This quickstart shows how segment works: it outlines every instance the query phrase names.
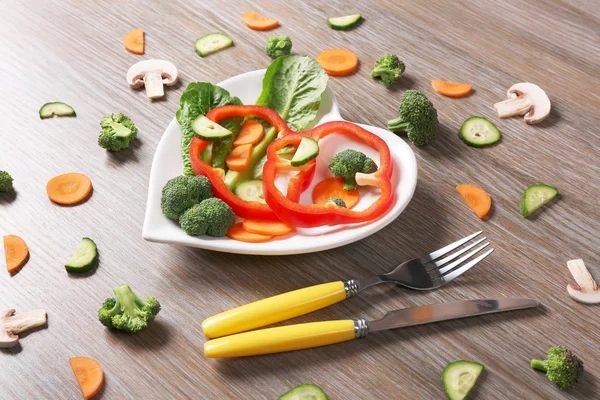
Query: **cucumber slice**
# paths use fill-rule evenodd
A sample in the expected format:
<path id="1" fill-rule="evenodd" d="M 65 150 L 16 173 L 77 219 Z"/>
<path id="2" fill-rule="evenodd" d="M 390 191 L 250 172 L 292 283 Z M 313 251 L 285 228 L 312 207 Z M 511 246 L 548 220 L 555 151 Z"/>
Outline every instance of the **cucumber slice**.
<path id="1" fill-rule="evenodd" d="M 305 164 L 311 160 L 317 157 L 319 153 L 319 147 L 317 141 L 309 137 L 304 136 L 301 140 L 300 144 L 293 157 L 291 160 L 291 166 L 300 166 Z"/>
<path id="2" fill-rule="evenodd" d="M 59 102 L 52 102 L 44 104 L 40 109 L 39 114 L 40 118 L 43 119 L 50 118 L 54 116 L 75 116 L 76 114 L 73 108 L 65 103 Z"/>
<path id="3" fill-rule="evenodd" d="M 194 47 L 197 54 L 203 57 L 233 45 L 233 40 L 228 36 L 224 34 L 220 33 L 212 33 L 207 35 L 203 36 L 196 40 Z"/>
<path id="4" fill-rule="evenodd" d="M 279 397 L 278 400 L 328 400 L 327 396 L 324 392 L 319 386 L 312 384 L 303 384 L 295 387 L 290 390 Z"/>
<path id="5" fill-rule="evenodd" d="M 460 400 L 465 399 L 470 391 L 474 386 L 479 376 L 485 367 L 482 364 L 474 362 L 462 360 L 458 360 L 447 365 L 442 374 L 442 380 L 446 394 L 449 400 Z"/>
<path id="6" fill-rule="evenodd" d="M 192 122 L 192 128 L 197 136 L 204 140 L 213 141 L 225 139 L 232 137 L 232 132 L 213 121 L 209 119 L 202 115 L 201 115 Z"/>
<path id="7" fill-rule="evenodd" d="M 263 188 L 263 184 L 262 180 L 256 179 L 248 180 L 238 183 L 234 189 L 233 193 L 240 198 L 245 201 L 258 202 L 263 204 L 267 204 L 264 198 Z"/>
<path id="8" fill-rule="evenodd" d="M 328 19 L 327 22 L 330 27 L 336 30 L 347 30 L 352 28 L 358 24 L 362 17 L 362 14 L 353 14 L 353 15 L 331 18 Z"/>
<path id="9" fill-rule="evenodd" d="M 520 213 L 525 217 L 529 216 L 558 196 L 559 193 L 558 189 L 552 186 L 543 184 L 530 185 L 524 192 L 520 204 Z"/>
<path id="10" fill-rule="evenodd" d="M 82 273 L 90 271 L 96 264 L 98 257 L 97 247 L 94 241 L 89 238 L 83 238 L 80 243 L 74 255 L 65 265 L 66 270 L 70 273 Z"/>
<path id="11" fill-rule="evenodd" d="M 501 140 L 501 133 L 493 123 L 485 118 L 477 116 L 473 116 L 465 120 L 459 131 L 459 136 L 462 141 L 469 146 L 474 147 L 484 147 L 496 145 Z"/>

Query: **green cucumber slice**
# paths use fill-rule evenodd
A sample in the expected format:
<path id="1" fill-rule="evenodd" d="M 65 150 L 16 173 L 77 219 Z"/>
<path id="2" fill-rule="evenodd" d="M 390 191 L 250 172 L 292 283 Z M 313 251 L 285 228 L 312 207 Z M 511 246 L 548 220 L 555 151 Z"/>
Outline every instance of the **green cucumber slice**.
<path id="1" fill-rule="evenodd" d="M 330 18 L 326 21 L 330 27 L 336 30 L 347 30 L 352 28 L 358 24 L 362 17 L 362 14 L 355 14 L 346 16 Z"/>
<path id="2" fill-rule="evenodd" d="M 65 265 L 67 272 L 72 273 L 82 273 L 87 272 L 94 268 L 98 258 L 97 246 L 91 238 L 84 237 L 81 241 L 73 256 Z"/>
<path id="3" fill-rule="evenodd" d="M 61 102 L 50 102 L 45 104 L 40 108 L 39 113 L 40 118 L 43 119 L 50 118 L 54 116 L 75 116 L 76 114 L 74 109 L 70 106 L 65 103 Z"/>
<path id="4" fill-rule="evenodd" d="M 300 144 L 293 157 L 291 160 L 291 166 L 300 166 L 305 164 L 311 160 L 317 157 L 319 153 L 319 146 L 317 141 L 309 137 L 305 136 L 301 139 Z"/>
<path id="5" fill-rule="evenodd" d="M 202 57 L 213 53 L 233 45 L 233 40 L 228 36 L 222 33 L 212 33 L 201 37 L 197 39 L 194 45 L 196 53 Z"/>
<path id="6" fill-rule="evenodd" d="M 459 136 L 462 141 L 469 146 L 478 148 L 481 147 L 494 146 L 501 140 L 501 134 L 497 127 L 490 121 L 485 118 L 477 116 L 473 116 L 465 120 L 459 131 Z"/>
<path id="7" fill-rule="evenodd" d="M 552 186 L 544 184 L 536 184 L 529 186 L 524 192 L 520 204 L 520 213 L 525 217 L 527 217 L 534 213 L 539 209 L 551 201 L 559 195 L 558 189 Z"/>
<path id="8" fill-rule="evenodd" d="M 213 141 L 225 139 L 229 138 L 233 135 L 231 131 L 223 127 L 217 123 L 209 119 L 202 115 L 201 115 L 192 122 L 192 128 L 197 136 L 204 140 Z"/>
<path id="9" fill-rule="evenodd" d="M 237 184 L 233 191 L 235 195 L 236 195 L 244 201 L 257 202 L 264 204 L 266 204 L 264 197 L 263 188 L 263 184 L 262 180 L 256 179 L 243 181 Z"/>
<path id="10" fill-rule="evenodd" d="M 303 384 L 295 387 L 290 390 L 279 397 L 278 400 L 328 400 L 327 396 L 324 392 L 319 386 L 312 384 Z"/>
<path id="11" fill-rule="evenodd" d="M 474 386 L 477 380 L 484 368 L 482 364 L 474 362 L 462 360 L 458 360 L 447 365 L 442 374 L 442 380 L 446 394 L 449 400 L 460 400 L 465 399 L 470 391 Z"/>

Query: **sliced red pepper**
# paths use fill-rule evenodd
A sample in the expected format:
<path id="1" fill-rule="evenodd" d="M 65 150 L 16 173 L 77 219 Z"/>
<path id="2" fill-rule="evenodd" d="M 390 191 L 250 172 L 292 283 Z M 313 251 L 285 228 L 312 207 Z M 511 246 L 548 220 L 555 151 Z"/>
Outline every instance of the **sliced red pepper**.
<path id="1" fill-rule="evenodd" d="M 287 134 L 272 143 L 267 150 L 267 159 L 263 171 L 263 185 L 266 202 L 280 219 L 297 227 L 314 227 L 333 224 L 347 224 L 364 222 L 373 220 L 384 214 L 391 206 L 394 198 L 391 183 L 393 164 L 388 146 L 381 138 L 355 124 L 341 121 L 336 121 L 323 124 L 308 132 Z M 275 180 L 279 172 L 283 170 L 294 170 L 289 161 L 278 157 L 277 152 L 288 144 L 298 147 L 303 136 L 309 136 L 317 141 L 329 135 L 335 133 L 346 135 L 355 138 L 379 152 L 380 158 L 379 170 L 372 174 L 357 174 L 356 179 L 359 184 L 379 187 L 381 193 L 378 199 L 366 209 L 361 211 L 355 211 L 329 204 L 321 205 L 305 205 L 297 203 L 300 195 L 308 186 L 304 180 L 294 181 L 298 174 L 291 179 L 287 197 L 275 186 Z M 306 168 L 311 169 L 315 166 L 301 166 L 301 174 Z"/>

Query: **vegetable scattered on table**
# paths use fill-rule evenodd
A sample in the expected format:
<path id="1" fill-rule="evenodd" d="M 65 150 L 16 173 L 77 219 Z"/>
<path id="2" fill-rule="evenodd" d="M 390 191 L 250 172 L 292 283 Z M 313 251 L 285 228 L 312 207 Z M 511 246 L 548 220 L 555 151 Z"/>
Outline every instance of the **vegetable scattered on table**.
<path id="1" fill-rule="evenodd" d="M 65 265 L 67 272 L 72 273 L 84 273 L 93 269 L 98 261 L 98 256 L 97 247 L 94 241 L 90 238 L 84 237 L 81 241 L 73 256 Z"/>
<path id="2" fill-rule="evenodd" d="M 317 184 L 314 188 L 312 194 L 312 199 L 314 204 L 327 204 L 332 199 L 339 199 L 346 205 L 343 207 L 350 209 L 354 207 L 360 201 L 360 194 L 358 189 L 344 189 L 345 186 L 344 179 L 339 177 L 334 177 L 325 179 Z M 332 201 L 337 205 L 340 204 L 339 200 Z"/>
<path id="3" fill-rule="evenodd" d="M 87 200 L 90 196 L 92 192 L 92 184 L 90 180 L 86 175 L 79 173 L 67 173 L 52 178 L 47 184 L 46 189 L 49 199 L 56 204 L 65 205 L 77 205 Z"/>
<path id="4" fill-rule="evenodd" d="M 128 70 L 126 78 L 129 85 L 133 88 L 139 88 L 145 86 L 147 97 L 151 99 L 157 99 L 164 96 L 164 90 L 163 85 L 172 86 L 176 84 L 178 79 L 178 71 L 174 64 L 166 60 L 154 59 L 139 61 Z"/>
<path id="5" fill-rule="evenodd" d="M 100 121 L 101 131 L 98 141 L 99 146 L 107 150 L 115 152 L 128 148 L 137 135 L 137 128 L 131 119 L 127 116 L 121 113 L 117 114 L 108 114 Z"/>
<path id="6" fill-rule="evenodd" d="M 343 76 L 348 75 L 354 72 L 358 65 L 358 59 L 354 53 L 346 49 L 334 48 L 332 49 L 324 50 L 317 56 L 316 60 L 327 74 L 331 76 Z"/>
<path id="7" fill-rule="evenodd" d="M 373 78 L 378 78 L 384 86 L 389 87 L 396 83 L 402 75 L 405 70 L 405 64 L 394 54 L 387 53 L 378 59 L 375 64 L 373 69 L 370 74 Z"/>
<path id="8" fill-rule="evenodd" d="M 292 43 L 291 39 L 287 36 L 283 35 L 284 36 L 272 36 L 268 38 L 266 47 L 266 51 L 267 55 L 273 59 L 290 54 L 292 47 Z"/>
<path id="9" fill-rule="evenodd" d="M 531 215 L 547 204 L 549 203 L 559 195 L 559 190 L 552 186 L 544 184 L 536 184 L 528 187 L 523 193 L 520 204 L 520 212 L 522 216 L 527 217 Z"/>
<path id="10" fill-rule="evenodd" d="M 195 51 L 199 56 L 203 57 L 214 53 L 229 47 L 233 46 L 234 42 L 230 37 L 225 34 L 221 33 L 212 33 L 201 37 L 196 40 L 194 45 Z"/>
<path id="11" fill-rule="evenodd" d="M 14 235 L 5 235 L 3 238 L 7 271 L 11 274 L 18 272 L 25 264 L 29 258 L 29 252 L 27 244 L 21 237 Z"/>
<path id="12" fill-rule="evenodd" d="M 230 227 L 235 223 L 235 215 L 229 205 L 217 198 L 211 198 L 205 200 L 198 204 L 194 205 L 185 211 L 180 217 L 179 222 L 182 229 L 190 236 L 206 235 L 216 237 L 220 237 L 225 236 Z"/>
<path id="13" fill-rule="evenodd" d="M 370 158 L 363 153 L 352 149 L 348 149 L 337 153 L 329 162 L 329 170 L 336 176 L 344 179 L 343 190 L 355 190 L 357 186 L 356 177 L 356 173 L 370 174 L 376 172 L 378 168 L 376 163 Z M 329 196 L 333 198 L 337 196 Z"/>
<path id="14" fill-rule="evenodd" d="M 337 30 L 348 30 L 354 27 L 360 22 L 362 18 L 362 14 L 354 14 L 340 17 L 335 17 L 327 19 L 327 23 L 330 28 Z"/>
<path id="15" fill-rule="evenodd" d="M 0 193 L 3 192 L 10 192 L 14 190 L 13 183 L 13 179 L 11 175 L 8 172 L 0 170 Z"/>
<path id="16" fill-rule="evenodd" d="M 91 358 L 78 356 L 80 357 L 74 357 L 69 359 L 69 362 L 72 368 L 77 381 L 86 400 L 90 399 L 97 394 L 98 394 L 102 387 L 104 382 L 104 374 L 102 369 L 98 362 Z"/>
<path id="17" fill-rule="evenodd" d="M 43 119 L 50 118 L 56 116 L 76 116 L 75 110 L 70 106 L 65 103 L 61 102 L 50 102 L 46 103 L 40 108 L 39 113 L 40 118 Z"/>
<path id="18" fill-rule="evenodd" d="M 227 232 L 227 237 L 233 240 L 245 242 L 250 243 L 260 243 L 269 241 L 274 238 L 272 235 L 265 235 L 253 233 L 246 231 L 243 227 L 243 223 L 235 223 Z"/>
<path id="19" fill-rule="evenodd" d="M 145 44 L 144 39 L 144 29 L 136 29 L 127 33 L 124 37 L 124 45 L 126 50 L 134 54 L 143 55 L 144 53 L 144 48 Z"/>
<path id="20" fill-rule="evenodd" d="M 19 342 L 18 334 L 27 330 L 33 329 L 45 325 L 47 322 L 47 315 L 45 310 L 40 309 L 15 315 L 15 309 L 0 309 L 0 348 L 7 348 L 16 346 Z"/>
<path id="21" fill-rule="evenodd" d="M 551 108 L 551 103 L 545 91 L 535 84 L 525 82 L 516 84 L 510 87 L 507 93 L 508 99 L 493 105 L 496 110 L 499 118 L 505 118 L 520 115 L 524 115 L 524 119 L 527 124 L 536 124 L 541 122 L 549 116 Z"/>
<path id="22" fill-rule="evenodd" d="M 279 26 L 279 22 L 275 19 L 247 10 L 243 13 L 242 20 L 250 29 L 262 31 L 266 30 L 270 30 L 275 28 Z"/>
<path id="23" fill-rule="evenodd" d="M 137 296 L 128 285 L 125 284 L 113 289 L 116 298 L 107 298 L 98 312 L 98 317 L 101 323 L 109 328 L 131 332 L 137 332 L 148 326 L 154 319 L 161 309 L 160 304 L 155 298 L 149 297 L 144 301 Z"/>
<path id="24" fill-rule="evenodd" d="M 447 365 L 442 373 L 442 380 L 446 394 L 449 400 L 462 400 L 466 398 L 476 383 L 477 380 L 484 369 L 484 365 L 472 361 L 458 360 Z"/>
<path id="25" fill-rule="evenodd" d="M 174 221 L 179 221 L 180 216 L 188 209 L 194 205 L 199 203 L 213 196 L 212 188 L 208 179 L 202 176 L 178 176 L 168 181 L 162 189 L 161 202 L 161 209 L 163 214 Z"/>
<path id="26" fill-rule="evenodd" d="M 531 361 L 531 367 L 535 369 L 546 373 L 548 380 L 556 385 L 562 390 L 566 390 L 575 386 L 579 381 L 584 368 L 582 360 L 569 350 L 561 346 L 553 347 L 548 350 L 548 358 L 545 360 L 537 360 L 535 359 Z"/>
<path id="27" fill-rule="evenodd" d="M 279 397 L 278 400 L 328 400 L 328 398 L 324 391 L 318 386 L 314 384 L 301 384 L 291 389 Z"/>
<path id="28" fill-rule="evenodd" d="M 467 204 L 475 213 L 479 218 L 483 219 L 488 216 L 492 205 L 492 200 L 488 193 L 476 185 L 468 184 L 457 185 L 456 188 L 460 195 Z"/>
<path id="29" fill-rule="evenodd" d="M 581 259 L 567 261 L 568 268 L 576 282 L 576 285 L 568 283 L 567 290 L 570 296 L 576 301 L 587 304 L 596 304 L 600 303 L 600 292 L 597 284 Z"/>
<path id="30" fill-rule="evenodd" d="M 399 110 L 400 116 L 387 122 L 387 129 L 396 133 L 405 133 L 409 141 L 418 146 L 423 146 L 429 144 L 435 140 L 438 123 L 437 111 L 434 106 L 423 93 L 416 90 L 407 90 L 402 95 Z"/>
<path id="31" fill-rule="evenodd" d="M 281 221 L 263 220 L 249 219 L 245 219 L 242 224 L 244 230 L 250 233 L 252 233 L 269 236 L 280 236 L 288 234 L 294 231 L 294 227 L 291 225 Z"/>
<path id="32" fill-rule="evenodd" d="M 466 96 L 471 93 L 472 89 L 472 85 L 463 83 L 452 82 L 439 80 L 432 80 L 431 83 L 433 88 L 436 92 L 440 94 L 448 97 L 457 98 Z"/>
<path id="33" fill-rule="evenodd" d="M 501 134 L 497 127 L 492 122 L 485 118 L 477 116 L 473 116 L 464 121 L 459 131 L 459 137 L 463 142 L 469 146 L 478 148 L 492 146 L 496 145 L 501 140 Z"/>

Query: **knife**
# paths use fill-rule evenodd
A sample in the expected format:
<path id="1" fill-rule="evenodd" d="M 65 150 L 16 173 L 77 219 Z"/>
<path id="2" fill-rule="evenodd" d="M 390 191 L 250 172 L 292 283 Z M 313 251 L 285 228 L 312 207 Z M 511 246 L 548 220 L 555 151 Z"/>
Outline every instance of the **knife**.
<path id="1" fill-rule="evenodd" d="M 207 358 L 226 358 L 259 355 L 312 348 L 347 341 L 358 338 L 365 337 L 368 333 L 469 317 L 535 307 L 541 305 L 538 300 L 523 298 L 508 298 L 506 299 L 494 299 L 474 300 L 421 306 L 387 312 L 383 318 L 373 321 L 368 321 L 364 319 L 327 321 L 292 325 L 258 330 L 231 335 L 207 341 L 204 346 L 204 353 Z"/>

